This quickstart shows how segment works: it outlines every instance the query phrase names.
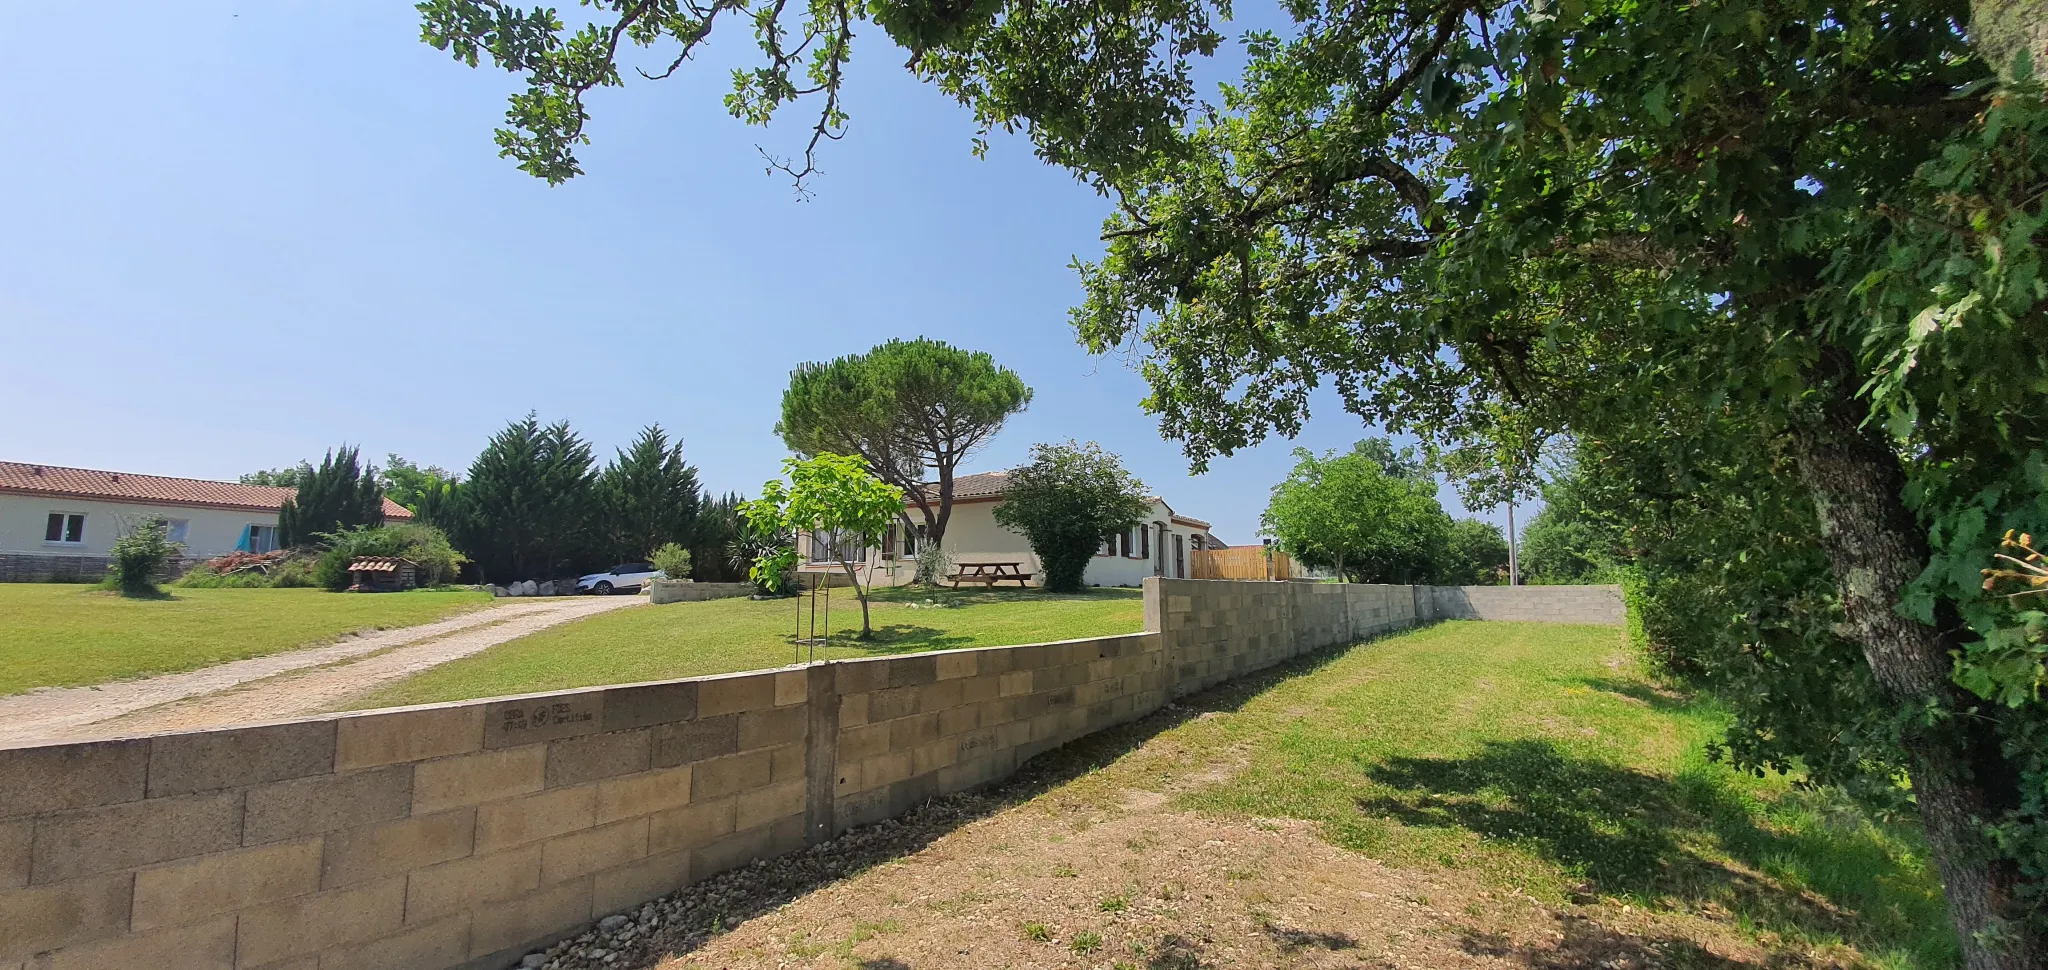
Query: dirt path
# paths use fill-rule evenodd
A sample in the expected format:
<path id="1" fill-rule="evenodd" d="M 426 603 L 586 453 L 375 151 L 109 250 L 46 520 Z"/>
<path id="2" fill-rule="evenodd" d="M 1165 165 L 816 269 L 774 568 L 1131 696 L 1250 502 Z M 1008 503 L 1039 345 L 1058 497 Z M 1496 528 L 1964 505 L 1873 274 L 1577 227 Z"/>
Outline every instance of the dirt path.
<path id="1" fill-rule="evenodd" d="M 318 712 L 347 697 L 417 671 L 462 657 L 553 625 L 645 602 L 639 597 L 575 597 L 512 602 L 428 624 L 376 632 L 329 645 L 232 662 L 183 673 L 89 687 L 42 690 L 0 699 L 0 746 L 79 740 L 264 721 Z"/>

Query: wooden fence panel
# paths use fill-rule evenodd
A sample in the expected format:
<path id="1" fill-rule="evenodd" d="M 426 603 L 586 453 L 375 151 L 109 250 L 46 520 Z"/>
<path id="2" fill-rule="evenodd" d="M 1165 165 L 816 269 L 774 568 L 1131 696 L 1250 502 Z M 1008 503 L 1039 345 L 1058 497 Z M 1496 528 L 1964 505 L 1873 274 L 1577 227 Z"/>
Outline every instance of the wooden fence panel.
<path id="1" fill-rule="evenodd" d="M 1292 578 L 1291 559 L 1282 551 L 1262 546 L 1242 546 L 1215 550 L 1201 550 L 1192 553 L 1191 578 L 1200 579 L 1257 580 L 1284 580 Z"/>

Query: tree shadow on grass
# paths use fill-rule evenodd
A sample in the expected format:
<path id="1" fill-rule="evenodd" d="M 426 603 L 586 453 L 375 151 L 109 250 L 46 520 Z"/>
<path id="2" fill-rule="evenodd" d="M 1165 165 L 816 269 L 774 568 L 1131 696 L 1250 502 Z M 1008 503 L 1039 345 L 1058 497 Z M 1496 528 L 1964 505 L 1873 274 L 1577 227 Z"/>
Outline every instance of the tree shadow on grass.
<path id="1" fill-rule="evenodd" d="M 1468 930 L 1460 937 L 1460 949 L 1474 956 L 1511 959 L 1534 970 L 1577 970 L 1600 967 L 1658 967 L 1673 970 L 1756 970 L 1753 963 L 1731 960 L 1714 953 L 1683 937 L 1668 935 L 1634 935 L 1621 933 L 1589 920 L 1567 916 L 1560 921 L 1561 937 L 1541 944 L 1519 944 L 1501 935 Z"/>
<path id="2" fill-rule="evenodd" d="M 1639 701 L 1653 710 L 1668 713 L 1679 713 L 1692 709 L 1693 701 L 1689 698 L 1678 694 L 1659 691 L 1651 685 L 1638 681 L 1619 678 L 1599 677 L 1590 677 L 1579 680 L 1580 684 L 1595 691 L 1613 694 Z"/>
<path id="3" fill-rule="evenodd" d="M 1395 758 L 1366 772 L 1392 793 L 1359 801 L 1360 810 L 1418 827 L 1462 829 L 1525 849 L 1581 877 L 1585 895 L 1622 897 L 1653 908 L 1691 912 L 1725 910 L 1762 929 L 1811 938 L 1839 938 L 1864 947 L 1910 946 L 1911 918 L 1868 919 L 1851 908 L 1859 903 L 1876 908 L 1888 898 L 1887 885 L 1910 877 L 1885 852 L 1854 835 L 1812 836 L 1760 826 L 1735 793 L 1701 779 L 1674 780 L 1595 760 L 1574 757 L 1547 740 L 1488 741 L 1476 755 L 1460 758 Z M 1764 874 L 1774 862 L 1826 857 L 1832 864 L 1808 891 Z M 1705 845 L 1717 845 L 1733 863 L 1700 854 Z"/>

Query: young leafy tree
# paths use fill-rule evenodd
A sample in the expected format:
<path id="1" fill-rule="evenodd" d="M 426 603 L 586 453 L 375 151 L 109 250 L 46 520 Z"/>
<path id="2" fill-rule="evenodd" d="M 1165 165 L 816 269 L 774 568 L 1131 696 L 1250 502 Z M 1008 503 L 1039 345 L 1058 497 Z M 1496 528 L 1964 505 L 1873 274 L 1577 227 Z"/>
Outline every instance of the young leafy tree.
<path id="1" fill-rule="evenodd" d="M 1141 521 L 1152 509 L 1143 484 L 1123 466 L 1119 458 L 1092 442 L 1081 444 L 1071 441 L 1061 444 L 1038 443 L 1031 448 L 1031 463 L 1009 472 L 1002 502 L 992 512 L 997 523 L 1024 536 L 1040 563 L 1042 586 L 1052 592 L 1079 592 L 1083 587 L 1086 567 L 1107 536 L 1120 533 Z"/>
<path id="2" fill-rule="evenodd" d="M 1191 112 L 1190 56 L 1215 49 L 1209 4 L 1162 1 L 1104 12 L 1070 0 L 1019 0 L 953 8 L 886 0 L 864 9 L 818 5 L 756 20 L 767 64 L 739 75 L 732 110 L 757 123 L 798 96 L 822 101 L 813 146 L 844 124 L 839 82 L 856 20 L 870 16 L 914 54 L 910 65 L 995 125 L 1024 124 L 1047 160 L 1072 168 L 1120 202 L 1075 320 L 1093 350 L 1138 348 L 1164 430 L 1198 462 L 1302 425 L 1314 389 L 1327 381 L 1365 418 L 1503 457 L 1512 490 L 1550 434 L 1600 441 L 1638 501 L 1702 509 L 1723 534 L 1664 523 L 1736 558 L 1736 583 L 1708 591 L 1770 638 L 1780 609 L 1798 613 L 1799 663 L 1753 667 L 1784 722 L 1850 699 L 1899 756 L 1867 762 L 1875 775 L 1904 764 L 1969 968 L 1999 970 L 2048 964 L 2048 764 L 2036 759 L 2048 712 L 1977 688 L 2038 677 L 2038 662 L 2004 664 L 2013 619 L 1976 582 L 2003 529 L 2048 527 L 2048 443 L 2037 390 L 2044 381 L 2041 197 L 2048 188 L 2048 115 L 2035 74 L 2048 68 L 2039 0 L 1908 0 L 1896 3 L 1627 0 L 1487 5 L 1456 0 L 1294 4 L 1289 34 L 1253 33 L 1245 77 L 1210 111 Z M 588 89 L 618 82 L 616 39 L 693 48 L 731 7 L 607 1 L 574 38 L 555 16 L 482 0 L 427 0 L 425 38 L 474 65 L 484 53 L 532 82 L 515 100 L 499 143 L 529 171 L 556 181 L 576 174 Z M 1731 735 L 1731 750 L 1752 766 L 1844 763 L 1819 732 Z M 1734 503 L 1702 490 L 1715 481 L 1746 489 Z M 1675 448 L 1665 420 L 1680 422 L 1692 450 Z M 1811 596 L 1815 548 L 1827 596 Z"/>
<path id="3" fill-rule="evenodd" d="M 304 546 L 318 542 L 321 535 L 353 527 L 376 527 L 384 522 L 383 494 L 374 466 L 366 470 L 359 463 L 359 448 L 345 445 L 328 452 L 320 465 L 299 476 L 295 495 L 285 501 L 279 512 L 278 529 L 280 543 L 287 547 Z"/>
<path id="4" fill-rule="evenodd" d="M 594 458 L 588 445 L 563 422 L 544 426 L 531 414 L 495 434 L 472 464 L 458 492 L 462 509 L 460 547 L 480 564 L 486 575 L 502 581 L 550 577 L 589 552 L 588 531 L 596 515 Z"/>
<path id="5" fill-rule="evenodd" d="M 1453 522 L 1448 538 L 1448 557 L 1435 582 L 1447 585 L 1497 585 L 1507 582 L 1509 551 L 1505 536 L 1500 527 L 1475 519 L 1460 519 Z"/>
<path id="6" fill-rule="evenodd" d="M 609 544 L 608 556 L 619 560 L 645 559 L 651 551 L 666 544 L 688 542 L 694 534 L 702 499 L 695 468 L 683 461 L 681 441 L 671 442 L 658 424 L 646 427 L 630 447 L 622 450 L 597 478 L 596 486 L 603 529 Z"/>
<path id="7" fill-rule="evenodd" d="M 1432 583 L 1450 569 L 1453 523 L 1436 498 L 1436 483 L 1430 477 L 1389 474 L 1384 449 L 1368 439 L 1347 453 L 1332 452 L 1320 457 L 1304 449 L 1295 449 L 1296 464 L 1287 479 L 1274 486 L 1268 507 L 1262 517 L 1262 529 L 1302 565 L 1333 570 L 1353 583 Z"/>
<path id="8" fill-rule="evenodd" d="M 444 492 L 448 486 L 460 480 L 457 474 L 436 466 L 419 466 L 394 453 L 388 453 L 386 465 L 380 470 L 380 480 L 385 496 L 418 515 L 423 505 L 433 500 L 433 493 Z"/>
<path id="9" fill-rule="evenodd" d="M 903 491 L 872 476 L 859 457 L 828 454 L 784 460 L 788 484 L 777 478 L 764 484 L 762 498 L 740 504 L 750 534 L 765 550 L 754 563 L 750 575 L 756 583 L 774 592 L 797 565 L 797 545 L 784 537 L 827 534 L 839 541 L 871 546 L 902 513 Z M 839 562 L 862 605 L 862 640 L 872 639 L 868 589 L 852 561 Z"/>
<path id="10" fill-rule="evenodd" d="M 802 366 L 792 374 L 777 430 L 791 450 L 801 455 L 829 453 L 858 455 L 878 478 L 903 490 L 922 517 L 927 541 L 942 545 L 952 510 L 956 468 L 999 431 L 1006 419 L 1027 407 L 1032 393 L 1015 373 L 997 365 L 989 354 L 964 350 L 934 339 L 891 340 L 867 352 Z"/>

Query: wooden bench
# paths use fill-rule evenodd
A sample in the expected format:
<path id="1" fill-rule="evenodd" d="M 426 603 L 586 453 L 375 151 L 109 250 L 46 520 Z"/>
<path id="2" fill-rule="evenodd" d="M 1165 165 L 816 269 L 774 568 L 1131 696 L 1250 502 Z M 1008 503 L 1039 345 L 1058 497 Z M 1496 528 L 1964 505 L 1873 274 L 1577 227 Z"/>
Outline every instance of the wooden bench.
<path id="1" fill-rule="evenodd" d="M 991 588 L 1001 581 L 1014 580 L 1020 587 L 1024 587 L 1033 574 L 1021 571 L 1022 562 L 995 562 L 991 563 L 964 563 L 959 565 L 959 570 L 950 576 L 953 588 L 958 588 L 962 582 L 979 583 Z"/>

